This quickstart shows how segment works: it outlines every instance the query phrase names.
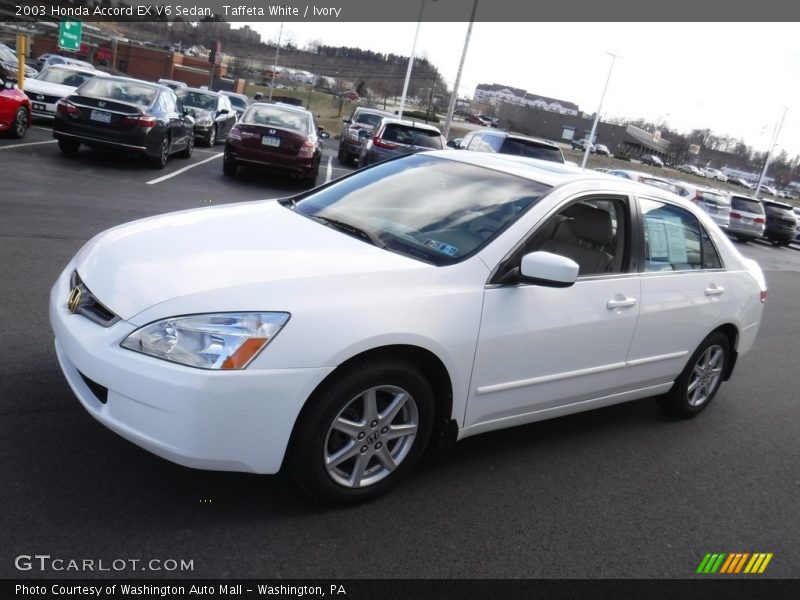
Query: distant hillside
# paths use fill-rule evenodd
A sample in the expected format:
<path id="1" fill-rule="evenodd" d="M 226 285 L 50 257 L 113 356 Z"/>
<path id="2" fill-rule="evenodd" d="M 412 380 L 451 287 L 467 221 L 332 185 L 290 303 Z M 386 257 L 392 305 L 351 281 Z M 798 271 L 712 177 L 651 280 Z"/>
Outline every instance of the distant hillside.
<path id="1" fill-rule="evenodd" d="M 109 32 L 134 40 L 169 47 L 178 44 L 184 49 L 198 44 L 209 48 L 215 41 L 219 41 L 225 54 L 233 57 L 229 63 L 234 76 L 256 81 L 263 78 L 263 72 L 274 63 L 276 48 L 274 44 L 260 42 L 260 35 L 247 27 L 232 30 L 227 22 L 200 22 L 195 25 L 179 21 L 171 23 L 162 22 L 122 23 L 100 23 L 96 25 Z M 397 95 L 401 93 L 409 57 L 381 53 L 354 47 L 334 47 L 325 45 L 323 39 L 302 50 L 289 43 L 280 46 L 278 66 L 304 70 L 337 79 L 345 87 L 356 87 L 362 82 L 369 88 L 380 94 Z M 439 90 L 445 89 L 442 78 L 435 66 L 424 58 L 416 58 L 409 88 L 409 96 L 426 95 L 433 85 Z"/>

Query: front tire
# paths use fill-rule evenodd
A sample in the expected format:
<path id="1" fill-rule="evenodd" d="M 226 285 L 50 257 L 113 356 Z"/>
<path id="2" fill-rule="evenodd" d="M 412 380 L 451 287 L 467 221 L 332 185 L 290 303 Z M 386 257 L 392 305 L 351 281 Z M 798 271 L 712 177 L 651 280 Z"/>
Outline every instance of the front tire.
<path id="1" fill-rule="evenodd" d="M 9 128 L 9 133 L 12 138 L 20 139 L 23 138 L 28 129 L 29 121 L 29 116 L 27 111 L 24 107 L 20 107 L 16 113 L 10 129 Z"/>
<path id="2" fill-rule="evenodd" d="M 386 492 L 406 476 L 416 466 L 428 443 L 434 421 L 434 399 L 430 384 L 416 366 L 399 361 L 378 360 L 358 365 L 339 374 L 312 397 L 298 420 L 289 451 L 289 471 L 299 485 L 312 496 L 336 502 L 350 504 L 371 500 Z"/>
<path id="3" fill-rule="evenodd" d="M 727 336 L 718 330 L 705 338 L 691 357 L 680 376 L 676 380 L 671 390 L 658 398 L 658 402 L 667 413 L 682 418 L 691 418 L 700 413 L 713 399 L 721 384 L 730 360 L 730 342 Z"/>
<path id="4" fill-rule="evenodd" d="M 61 152 L 68 155 L 75 155 L 79 150 L 81 143 L 77 141 L 65 139 L 58 139 L 58 145 Z"/>

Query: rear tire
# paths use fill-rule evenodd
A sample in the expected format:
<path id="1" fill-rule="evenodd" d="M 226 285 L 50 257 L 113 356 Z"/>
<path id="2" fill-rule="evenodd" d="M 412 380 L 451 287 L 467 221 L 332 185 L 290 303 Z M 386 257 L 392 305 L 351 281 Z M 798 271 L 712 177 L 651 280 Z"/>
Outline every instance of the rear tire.
<path id="1" fill-rule="evenodd" d="M 434 421 L 435 404 L 431 385 L 415 365 L 388 359 L 365 362 L 340 373 L 314 394 L 298 419 L 288 453 L 289 472 L 301 487 L 312 496 L 336 502 L 351 504 L 372 500 L 387 491 L 410 473 L 420 459 L 429 441 Z"/>
<path id="2" fill-rule="evenodd" d="M 223 158 L 223 175 L 231 177 L 236 176 L 238 171 L 238 167 L 234 159 Z"/>
<path id="3" fill-rule="evenodd" d="M 79 150 L 81 143 L 77 141 L 70 140 L 64 139 L 58 139 L 58 145 L 61 152 L 68 155 L 75 155 Z"/>
<path id="4" fill-rule="evenodd" d="M 13 138 L 20 139 L 24 137 L 29 125 L 29 117 L 28 112 L 24 107 L 20 107 L 16 113 L 13 121 L 9 130 L 9 135 Z"/>
<path id="5" fill-rule="evenodd" d="M 705 409 L 715 396 L 721 384 L 730 360 L 730 341 L 724 333 L 717 330 L 704 339 L 688 361 L 684 369 L 669 392 L 656 399 L 667 413 L 680 418 L 692 418 Z"/>
<path id="6" fill-rule="evenodd" d="M 150 159 L 150 167 L 157 169 L 164 169 L 169 159 L 170 140 L 169 136 L 165 136 L 162 141 L 159 147 L 159 152 L 157 156 Z"/>
<path id="7" fill-rule="evenodd" d="M 189 159 L 192 155 L 195 142 L 195 136 L 193 130 L 189 135 L 187 147 L 178 154 L 179 157 Z"/>
<path id="8" fill-rule="evenodd" d="M 208 147 L 214 147 L 216 143 L 217 139 L 217 131 L 216 126 L 213 126 L 209 134 L 209 138 L 207 143 Z"/>

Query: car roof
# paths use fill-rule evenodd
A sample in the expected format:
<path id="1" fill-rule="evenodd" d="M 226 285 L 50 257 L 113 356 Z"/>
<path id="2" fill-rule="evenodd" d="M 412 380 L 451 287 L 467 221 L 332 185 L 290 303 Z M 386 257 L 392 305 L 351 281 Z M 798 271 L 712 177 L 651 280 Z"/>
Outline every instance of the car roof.
<path id="1" fill-rule="evenodd" d="M 534 142 L 545 146 L 559 148 L 556 144 L 548 140 L 514 133 L 505 131 L 479 130 L 473 133 L 486 136 L 503 137 L 517 140 Z M 582 140 L 591 143 L 588 139 Z"/>
<path id="2" fill-rule="evenodd" d="M 101 80 L 110 80 L 122 82 L 141 84 L 154 89 L 168 89 L 161 85 L 147 81 L 139 79 L 129 77 L 117 76 L 104 73 L 100 72 L 103 74 L 96 76 L 95 80 L 96 79 Z"/>
<path id="3" fill-rule="evenodd" d="M 769 206 L 783 209 L 792 210 L 794 207 L 785 203 L 769 200 L 762 200 L 762 204 Z"/>
<path id="4" fill-rule="evenodd" d="M 263 106 L 269 106 L 278 107 L 281 109 L 302 114 L 312 115 L 311 111 L 308 110 L 303 107 L 280 102 L 271 102 L 264 100 L 266 101 L 257 101 L 252 103 L 250 107 Z"/>
<path id="5" fill-rule="evenodd" d="M 431 125 L 410 120 L 403 119 L 399 119 L 395 117 L 383 117 L 381 124 L 400 124 L 410 126 L 414 128 L 423 130 L 434 131 L 441 134 L 441 131 L 436 127 Z"/>
<path id="6" fill-rule="evenodd" d="M 224 90 L 223 90 L 219 92 L 219 94 L 229 96 L 245 99 L 250 99 L 246 95 L 233 92 Z"/>
<path id="7" fill-rule="evenodd" d="M 178 92 L 178 91 L 185 92 L 189 91 L 203 93 L 208 94 L 214 96 L 219 96 L 220 94 L 216 92 L 210 90 L 191 87 L 183 87 L 173 91 Z"/>

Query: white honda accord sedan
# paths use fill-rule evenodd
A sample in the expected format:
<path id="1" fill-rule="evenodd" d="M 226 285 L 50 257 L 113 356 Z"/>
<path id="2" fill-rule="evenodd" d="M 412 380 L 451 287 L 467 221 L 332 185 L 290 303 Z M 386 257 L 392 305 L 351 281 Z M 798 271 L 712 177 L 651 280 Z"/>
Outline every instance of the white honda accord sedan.
<path id="1" fill-rule="evenodd" d="M 96 419 L 127 439 L 171 461 L 190 467 L 272 474 L 285 467 L 306 491 L 329 500 L 352 503 L 376 497 L 410 473 L 428 445 L 645 397 L 655 397 L 669 413 L 686 418 L 702 412 L 732 373 L 737 357 L 753 347 L 767 289 L 758 264 L 743 257 L 707 215 L 668 191 L 565 165 L 484 153 L 441 151 L 390 160 L 295 197 L 204 208 L 154 217 L 116 227 L 95 237 L 70 261 L 52 289 L 50 313 L 58 359 L 73 392 Z"/>

